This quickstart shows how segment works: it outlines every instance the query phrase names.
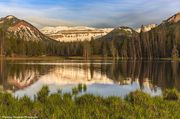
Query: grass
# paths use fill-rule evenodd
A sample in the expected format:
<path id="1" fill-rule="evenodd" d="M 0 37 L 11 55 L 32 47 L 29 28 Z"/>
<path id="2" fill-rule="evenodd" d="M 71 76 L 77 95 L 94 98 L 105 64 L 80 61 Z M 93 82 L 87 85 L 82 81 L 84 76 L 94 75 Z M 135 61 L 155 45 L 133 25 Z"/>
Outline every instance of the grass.
<path id="1" fill-rule="evenodd" d="M 164 91 L 163 94 L 163 98 L 166 100 L 178 100 L 179 99 L 179 95 L 176 89 L 168 89 Z"/>
<path id="2" fill-rule="evenodd" d="M 174 89 L 170 90 L 166 90 L 163 94 L 163 96 L 153 97 L 139 90 L 132 92 L 123 99 L 119 97 L 106 97 L 95 96 L 90 94 L 86 94 L 81 96 L 73 96 L 73 93 L 64 93 L 66 94 L 59 93 L 53 94 L 49 94 L 49 90 L 47 86 L 44 86 L 37 94 L 33 100 L 31 100 L 26 96 L 22 98 L 14 98 L 11 94 L 5 93 L 0 93 L 0 116 L 32 116 L 37 117 L 41 119 L 132 119 L 136 118 L 141 119 L 154 119 L 152 118 L 165 119 L 172 118 L 176 119 L 180 118 L 180 102 L 178 93 Z M 82 84 L 74 88 L 74 89 L 78 90 L 83 88 Z"/>
<path id="3" fill-rule="evenodd" d="M 73 87 L 72 90 L 72 95 L 76 95 L 75 96 L 80 93 L 85 92 L 86 92 L 87 88 L 86 84 L 78 84 L 78 86 L 77 87 Z"/>

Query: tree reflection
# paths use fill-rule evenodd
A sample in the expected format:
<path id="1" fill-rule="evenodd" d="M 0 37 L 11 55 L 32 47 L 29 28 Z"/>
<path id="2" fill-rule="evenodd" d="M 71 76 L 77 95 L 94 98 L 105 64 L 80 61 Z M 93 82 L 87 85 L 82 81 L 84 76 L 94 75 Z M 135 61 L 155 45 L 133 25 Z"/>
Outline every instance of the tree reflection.
<path id="1" fill-rule="evenodd" d="M 2 59 L 1 63 L 0 80 L 0 84 L 3 90 L 10 90 L 14 91 L 22 88 L 27 87 L 39 80 L 38 75 L 47 75 L 51 69 L 51 73 L 59 73 L 59 78 L 65 77 L 72 78 L 75 76 L 73 81 L 80 80 L 78 78 L 79 74 L 81 78 L 84 77 L 82 80 L 89 82 L 95 80 L 99 77 L 98 81 L 103 81 L 102 77 L 106 77 L 116 83 L 120 85 L 130 85 L 135 82 L 139 83 L 141 90 L 148 86 L 152 90 L 156 91 L 158 86 L 163 90 L 169 88 L 175 88 L 180 91 L 180 69 L 178 61 L 154 61 L 132 60 L 123 60 L 119 61 L 115 60 L 109 60 L 98 61 L 98 66 L 96 61 L 91 61 L 79 64 L 79 65 L 75 64 L 63 66 L 47 65 L 37 65 L 19 64 L 15 61 L 3 61 Z M 66 75 L 72 75 L 70 76 L 64 76 Z"/>
<path id="2" fill-rule="evenodd" d="M 179 82 L 180 75 L 179 62 L 175 61 L 140 61 L 142 60 L 134 61 L 131 60 L 127 61 L 113 61 L 112 65 L 105 65 L 107 70 L 104 72 L 107 76 L 115 82 L 119 83 L 122 82 L 126 82 L 123 80 L 131 80 L 130 82 L 132 83 L 138 79 L 140 86 L 143 90 L 145 84 L 147 84 L 154 90 L 156 90 L 156 87 L 159 87 L 163 89 L 163 90 L 167 88 L 175 88 L 179 90 L 180 90 L 180 80 Z"/>

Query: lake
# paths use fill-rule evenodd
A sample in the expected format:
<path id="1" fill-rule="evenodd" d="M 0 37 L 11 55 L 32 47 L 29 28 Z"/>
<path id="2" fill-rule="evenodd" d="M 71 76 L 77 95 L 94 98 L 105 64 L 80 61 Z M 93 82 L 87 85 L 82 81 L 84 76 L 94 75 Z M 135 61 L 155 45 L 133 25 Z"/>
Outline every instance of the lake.
<path id="1" fill-rule="evenodd" d="M 21 97 L 26 95 L 33 98 L 36 93 L 46 84 L 49 88 L 51 93 L 55 93 L 59 90 L 62 90 L 63 93 L 71 92 L 72 88 L 80 84 L 87 84 L 87 91 L 81 93 L 83 94 L 85 93 L 103 96 L 118 96 L 123 97 L 133 91 L 138 89 L 148 93 L 153 96 L 161 95 L 164 90 L 168 88 L 176 88 L 179 92 L 180 88 L 180 63 L 177 61 L 142 61 L 122 60 L 118 61 L 108 60 L 65 60 L 43 61 L 15 61 L 1 61 L 0 78 L 0 92 L 8 92 L 12 93 L 16 97 Z"/>

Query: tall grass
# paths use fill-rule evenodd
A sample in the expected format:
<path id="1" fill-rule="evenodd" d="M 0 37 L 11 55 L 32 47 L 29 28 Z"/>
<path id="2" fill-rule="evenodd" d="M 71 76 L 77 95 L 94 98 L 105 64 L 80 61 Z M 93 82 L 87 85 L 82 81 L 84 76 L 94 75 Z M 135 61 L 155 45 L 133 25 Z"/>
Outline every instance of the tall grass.
<path id="1" fill-rule="evenodd" d="M 73 95 L 84 89 L 84 85 L 79 85 L 73 89 L 72 88 L 72 93 L 68 93 L 62 94 L 64 93 L 49 94 L 49 90 L 47 86 L 43 87 L 37 94 L 36 98 L 34 100 L 30 100 L 30 98 L 26 96 L 22 98 L 18 99 L 19 98 L 14 98 L 11 94 L 5 93 L 0 93 L 0 116 L 33 116 L 44 119 L 132 119 L 137 118 L 142 119 L 140 118 L 149 119 L 167 119 L 171 118 L 178 119 L 180 118 L 180 104 L 178 92 L 174 89 L 169 89 L 163 92 L 163 96 L 159 96 L 153 97 L 143 92 L 138 90 L 131 93 L 127 95 L 125 99 L 118 97 L 112 96 L 114 97 L 106 97 L 95 96 L 90 94 L 86 94 L 81 96 L 77 96 Z"/>

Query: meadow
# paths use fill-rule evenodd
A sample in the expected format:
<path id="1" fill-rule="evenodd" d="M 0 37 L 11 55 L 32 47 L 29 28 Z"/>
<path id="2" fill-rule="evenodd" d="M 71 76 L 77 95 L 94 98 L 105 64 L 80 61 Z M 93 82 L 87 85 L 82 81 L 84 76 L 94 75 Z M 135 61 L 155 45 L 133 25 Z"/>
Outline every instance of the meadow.
<path id="1" fill-rule="evenodd" d="M 169 89 L 164 91 L 162 96 L 151 97 L 151 96 L 139 90 L 129 93 L 125 98 L 115 97 L 117 96 L 109 97 L 105 97 L 95 96 L 90 94 L 86 94 L 79 96 L 78 93 L 82 91 L 86 91 L 86 85 L 79 85 L 73 88 L 71 93 L 64 93 L 60 90 L 55 94 L 49 94 L 49 90 L 47 86 L 45 86 L 35 95 L 33 100 L 26 96 L 19 98 L 14 98 L 11 94 L 7 93 L 0 93 L 0 116 L 4 118 L 4 117 L 8 116 L 10 117 L 31 116 L 35 118 L 46 119 L 130 119 L 137 118 L 141 119 L 145 118 L 148 119 L 157 118 L 161 119 L 172 118 L 177 119 L 175 118 L 180 118 L 180 103 L 179 96 L 178 92 L 174 89 Z"/>

